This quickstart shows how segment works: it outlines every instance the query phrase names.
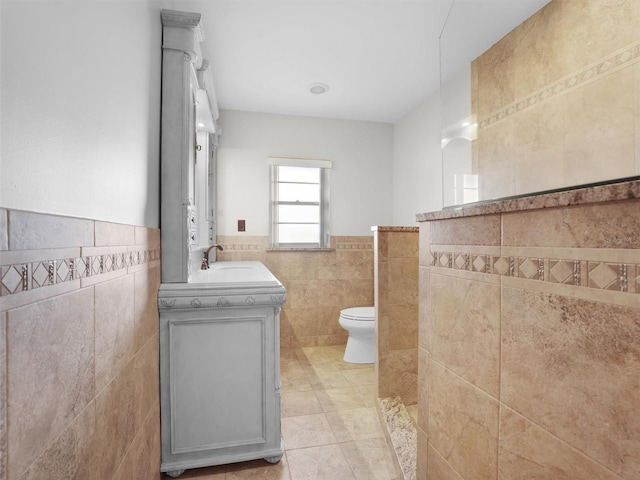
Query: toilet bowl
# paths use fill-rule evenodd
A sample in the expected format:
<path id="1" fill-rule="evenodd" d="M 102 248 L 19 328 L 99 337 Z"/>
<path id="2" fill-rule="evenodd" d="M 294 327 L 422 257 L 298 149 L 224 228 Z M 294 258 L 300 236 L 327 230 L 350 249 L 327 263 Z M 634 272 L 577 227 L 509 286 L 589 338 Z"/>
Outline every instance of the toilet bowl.
<path id="1" fill-rule="evenodd" d="M 363 364 L 375 362 L 375 311 L 374 307 L 354 307 L 341 310 L 339 321 L 340 326 L 348 331 L 349 335 L 343 359 L 345 362 Z"/>

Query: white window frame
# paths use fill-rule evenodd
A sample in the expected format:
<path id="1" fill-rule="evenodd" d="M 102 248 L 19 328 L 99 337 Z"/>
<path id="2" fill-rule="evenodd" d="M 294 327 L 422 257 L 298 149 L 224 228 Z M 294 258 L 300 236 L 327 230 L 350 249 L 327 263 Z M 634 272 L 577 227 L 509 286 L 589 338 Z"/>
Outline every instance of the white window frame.
<path id="1" fill-rule="evenodd" d="M 332 167 L 332 162 L 328 160 L 281 157 L 269 157 L 268 162 L 270 173 L 270 220 L 269 247 L 275 249 L 319 249 L 329 248 L 330 237 L 329 224 L 330 171 Z M 320 203 L 313 202 L 308 205 L 319 205 L 319 235 L 318 242 L 312 243 L 281 243 L 278 238 L 278 206 L 291 203 L 278 201 L 278 169 L 281 166 L 316 168 L 320 170 Z"/>

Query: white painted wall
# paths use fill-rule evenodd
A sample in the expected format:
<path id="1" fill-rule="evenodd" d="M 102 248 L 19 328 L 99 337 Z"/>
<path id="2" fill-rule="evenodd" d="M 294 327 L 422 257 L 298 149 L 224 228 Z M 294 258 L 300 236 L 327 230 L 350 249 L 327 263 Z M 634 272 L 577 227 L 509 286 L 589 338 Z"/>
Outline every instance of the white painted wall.
<path id="1" fill-rule="evenodd" d="M 222 110 L 219 122 L 222 127 L 218 157 L 218 179 L 217 210 L 218 234 L 226 235 L 237 234 L 237 219 L 246 219 L 246 235 L 267 235 L 269 231 L 269 171 L 267 165 L 267 156 L 280 156 L 327 159 L 334 161 L 331 176 L 331 235 L 371 235 L 371 225 L 389 225 L 392 219 L 392 172 L 393 128 L 392 124 L 269 114 Z"/>
<path id="2" fill-rule="evenodd" d="M 66 215 L 155 227 L 159 221 L 159 136 L 161 57 L 161 30 L 160 11 L 166 2 L 149 0 L 114 2 L 77 0 L 46 2 L 1 0 L 1 114 L 0 207 Z"/>
<path id="3" fill-rule="evenodd" d="M 393 225 L 414 225 L 416 214 L 442 209 L 442 178 L 440 101 L 437 92 L 424 101 L 394 125 L 393 166 Z"/>

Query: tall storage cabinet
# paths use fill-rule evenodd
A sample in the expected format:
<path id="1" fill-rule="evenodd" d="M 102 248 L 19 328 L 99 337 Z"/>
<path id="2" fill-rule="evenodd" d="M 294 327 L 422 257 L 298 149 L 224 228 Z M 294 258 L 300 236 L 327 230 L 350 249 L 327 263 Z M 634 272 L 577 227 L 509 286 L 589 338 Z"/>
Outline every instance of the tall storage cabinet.
<path id="1" fill-rule="evenodd" d="M 218 262 L 196 279 L 198 283 L 162 284 L 159 294 L 160 322 L 162 454 L 161 470 L 174 477 L 180 475 L 185 469 L 262 458 L 270 462 L 278 462 L 283 454 L 280 426 L 279 329 L 279 313 L 285 298 L 285 289 L 261 262 Z"/>

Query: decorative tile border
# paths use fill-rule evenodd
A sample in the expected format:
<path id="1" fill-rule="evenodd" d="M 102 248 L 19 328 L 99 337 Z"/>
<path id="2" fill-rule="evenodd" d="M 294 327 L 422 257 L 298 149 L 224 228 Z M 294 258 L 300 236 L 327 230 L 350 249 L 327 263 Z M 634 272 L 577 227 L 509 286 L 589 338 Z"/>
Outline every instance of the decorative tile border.
<path id="1" fill-rule="evenodd" d="M 617 263 L 602 261 L 580 260 L 572 260 L 552 258 L 530 257 L 498 256 L 486 254 L 452 252 L 447 251 L 433 251 L 428 253 L 428 266 L 525 279 L 590 288 L 623 292 L 628 293 L 640 293 L 640 264 Z"/>
<path id="2" fill-rule="evenodd" d="M 154 249 L 130 250 L 117 253 L 38 261 L 21 263 L 9 265 L 0 265 L 0 296 L 6 296 L 72 281 L 77 279 L 86 278 L 124 269 L 129 267 L 141 265 L 160 259 L 160 248 Z"/>
<path id="3" fill-rule="evenodd" d="M 222 244 L 223 250 L 225 252 L 251 251 L 253 252 L 266 250 L 267 246 L 263 244 L 246 244 L 240 243 L 238 244 Z"/>
<path id="4" fill-rule="evenodd" d="M 336 250 L 373 250 L 374 246 L 372 242 L 370 243 L 360 243 L 340 242 L 336 242 L 335 247 Z"/>
<path id="5" fill-rule="evenodd" d="M 479 121 L 478 128 L 484 128 L 490 126 L 526 109 L 589 83 L 597 80 L 609 74 L 640 61 L 640 43 L 629 45 L 598 62 L 588 66 L 540 89 L 527 97 L 515 101 L 499 110 L 493 112 Z"/>

